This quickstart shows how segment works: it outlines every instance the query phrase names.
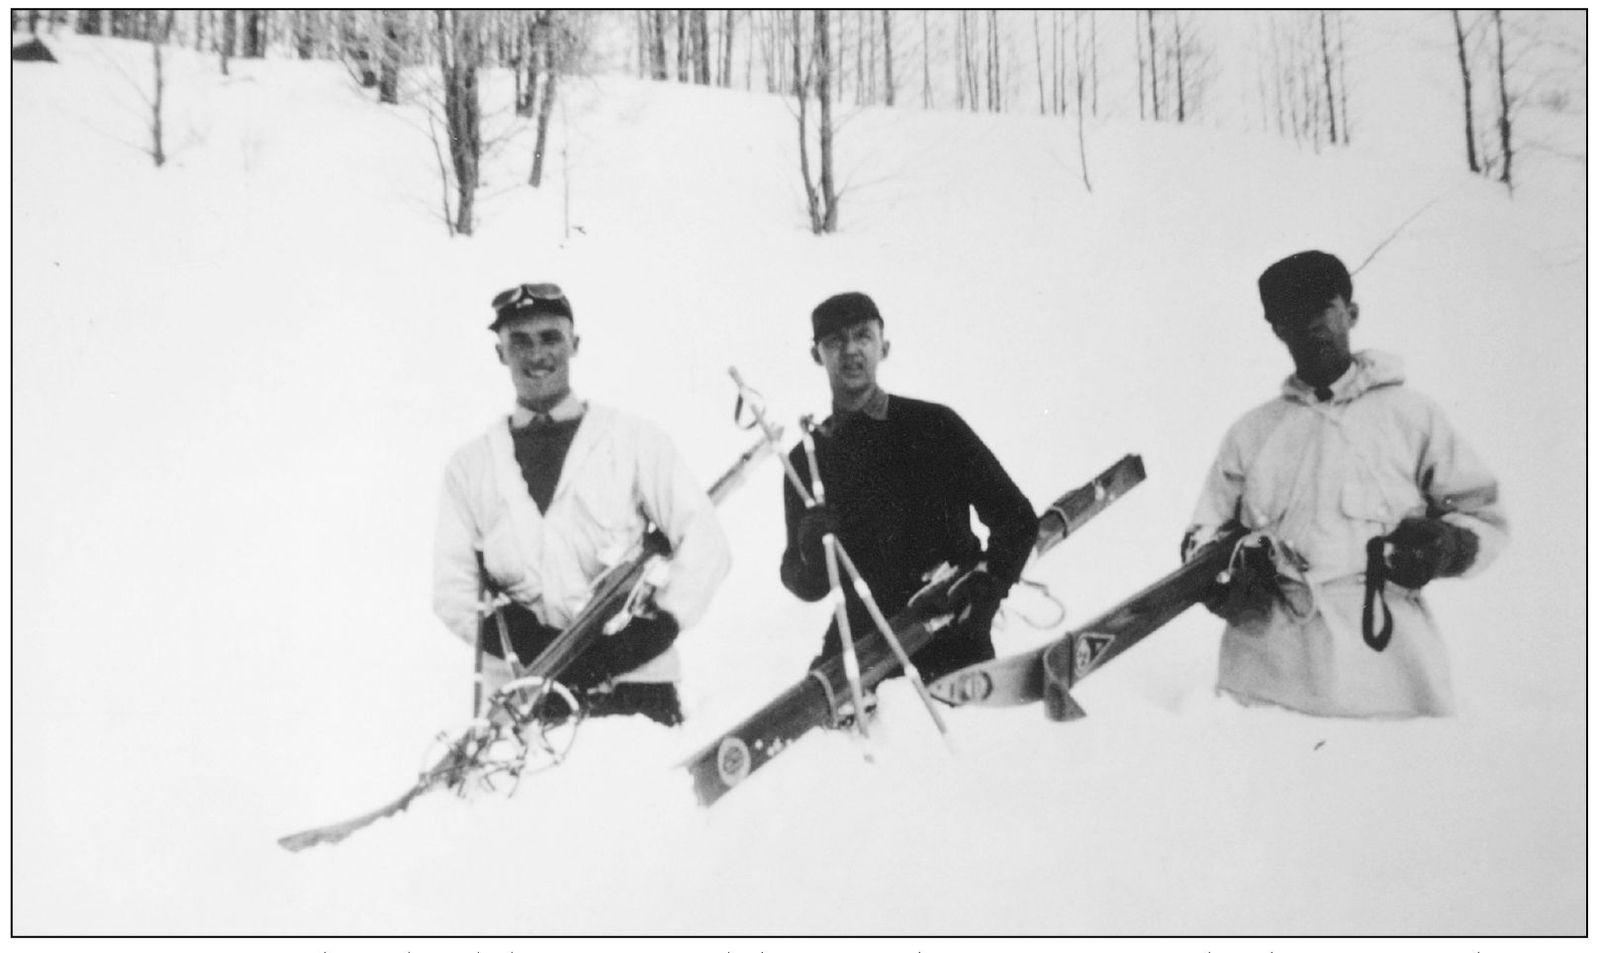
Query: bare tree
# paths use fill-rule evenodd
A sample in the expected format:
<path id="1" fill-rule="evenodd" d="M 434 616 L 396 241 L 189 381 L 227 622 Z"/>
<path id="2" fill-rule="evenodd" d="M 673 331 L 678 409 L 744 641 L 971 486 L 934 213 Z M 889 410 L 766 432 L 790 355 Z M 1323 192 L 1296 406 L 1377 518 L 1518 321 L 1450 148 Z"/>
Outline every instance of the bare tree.
<path id="1" fill-rule="evenodd" d="M 164 102 L 166 79 L 163 61 L 163 48 L 172 29 L 174 11 L 167 9 L 162 17 L 158 29 L 153 32 L 150 40 L 152 48 L 154 77 L 153 94 L 149 100 L 151 107 L 151 128 L 152 140 L 151 155 L 157 168 L 163 167 L 167 159 L 164 138 Z"/>
<path id="2" fill-rule="evenodd" d="M 377 42 L 379 66 L 377 87 L 379 91 L 379 102 L 387 104 L 397 104 L 399 100 L 399 81 L 405 50 L 406 30 L 404 24 L 404 13 L 394 10 L 383 10 L 379 15 L 381 19 L 381 34 Z"/>
<path id="3" fill-rule="evenodd" d="M 922 40 L 923 56 L 923 93 L 922 100 L 923 108 L 930 109 L 934 108 L 934 102 L 933 89 L 930 78 L 930 49 L 931 49 L 928 11 L 922 10 L 922 18 L 923 36 Z"/>
<path id="4" fill-rule="evenodd" d="M 237 42 L 238 29 L 237 10 L 229 9 L 224 13 L 222 37 L 220 47 L 220 73 L 225 76 L 229 75 L 229 60 L 234 53 Z"/>
<path id="5" fill-rule="evenodd" d="M 1083 62 L 1083 45 L 1081 41 L 1081 10 L 1073 11 L 1073 47 L 1075 70 L 1076 116 L 1077 138 L 1082 178 L 1087 191 L 1092 193 L 1085 143 L 1084 95 L 1086 84 L 1086 72 Z"/>
<path id="6" fill-rule="evenodd" d="M 561 72 L 568 32 L 560 26 L 563 22 L 556 11 L 542 10 L 536 15 L 542 46 L 539 61 L 544 67 L 543 87 L 538 110 L 534 156 L 528 184 L 536 188 L 542 184 L 544 158 L 546 153 L 549 124 L 555 103 L 558 78 Z"/>
<path id="7" fill-rule="evenodd" d="M 1152 118 L 1157 122 L 1161 117 L 1158 74 L 1158 47 L 1155 20 L 1153 8 L 1145 11 L 1148 34 L 1149 66 L 1149 80 L 1152 109 Z"/>
<path id="8" fill-rule="evenodd" d="M 1327 22 L 1327 11 L 1321 10 L 1318 16 L 1320 48 L 1324 79 L 1324 84 L 1327 107 L 1328 134 L 1329 142 L 1336 144 L 1339 140 L 1337 121 L 1337 105 L 1335 97 L 1335 89 L 1331 45 L 1328 37 Z"/>
<path id="9" fill-rule="evenodd" d="M 827 10 L 814 10 L 810 52 L 810 62 L 806 62 L 802 11 L 793 10 L 792 59 L 798 99 L 798 124 L 801 168 L 812 232 L 819 235 L 837 231 L 838 199 L 833 179 L 833 134 L 831 110 L 831 84 L 832 58 Z M 820 174 L 818 182 L 811 178 L 807 103 L 813 78 L 819 108 L 818 131 Z"/>
<path id="10" fill-rule="evenodd" d="M 882 9 L 883 52 L 885 103 L 889 108 L 895 106 L 895 84 L 893 68 L 892 27 L 892 11 L 888 9 Z"/>
<path id="11" fill-rule="evenodd" d="M 266 55 L 270 10 L 244 10 L 243 49 L 241 55 L 245 58 L 262 58 Z"/>
<path id="12" fill-rule="evenodd" d="M 1492 13 L 1496 42 L 1496 66 L 1499 90 L 1499 112 L 1497 122 L 1501 162 L 1499 180 L 1512 191 L 1513 185 L 1511 170 L 1514 153 L 1510 110 L 1511 100 L 1508 88 L 1508 69 L 1506 61 L 1502 10 L 1494 9 Z"/>
<path id="13" fill-rule="evenodd" d="M 1456 46 L 1456 52 L 1462 78 L 1464 111 L 1464 127 L 1468 168 L 1475 173 L 1481 173 L 1481 165 L 1478 159 L 1474 123 L 1473 86 L 1469 59 L 1466 42 L 1467 30 L 1463 27 L 1459 9 L 1451 10 Z"/>
<path id="14" fill-rule="evenodd" d="M 456 188 L 456 204 L 451 234 L 472 235 L 474 224 L 475 191 L 478 183 L 482 144 L 480 127 L 481 109 L 478 93 L 478 75 L 483 59 L 483 47 L 479 30 L 481 13 L 440 9 L 436 14 L 436 42 L 443 82 L 444 110 Z"/>
<path id="15" fill-rule="evenodd" d="M 1134 10 L 1134 34 L 1138 60 L 1138 80 L 1139 116 L 1140 120 L 1147 118 L 1146 112 L 1145 84 L 1144 79 L 1146 70 L 1141 17 L 1141 12 Z"/>
<path id="16" fill-rule="evenodd" d="M 708 18 L 708 10 L 700 8 L 690 11 L 691 44 L 692 48 L 694 83 L 701 85 L 711 85 L 711 53 L 709 41 Z"/>
<path id="17" fill-rule="evenodd" d="M 1042 57 L 1041 30 L 1039 23 L 1038 12 L 1035 8 L 1032 12 L 1034 41 L 1037 69 L 1037 81 L 1039 96 L 1039 109 L 1040 115 L 1047 115 L 1047 102 L 1045 93 L 1044 82 L 1045 71 Z"/>

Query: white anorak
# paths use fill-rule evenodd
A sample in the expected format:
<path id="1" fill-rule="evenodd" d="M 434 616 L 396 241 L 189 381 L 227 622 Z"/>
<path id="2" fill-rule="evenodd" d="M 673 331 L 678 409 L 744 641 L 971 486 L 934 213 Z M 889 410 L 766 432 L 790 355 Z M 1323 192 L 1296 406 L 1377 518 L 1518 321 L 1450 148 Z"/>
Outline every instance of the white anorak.
<path id="1" fill-rule="evenodd" d="M 500 418 L 485 433 L 459 449 L 447 464 L 435 536 L 434 610 L 453 634 L 475 646 L 480 615 L 477 551 L 482 553 L 487 572 L 510 598 L 529 609 L 546 625 L 564 629 L 588 601 L 591 583 L 641 539 L 649 522 L 660 528 L 673 546 L 668 577 L 653 599 L 686 630 L 700 619 L 730 566 L 729 547 L 709 497 L 678 456 L 668 437 L 652 422 L 591 402 L 574 436 L 547 511 L 540 514 L 515 456 L 509 418 Z M 617 680 L 676 681 L 679 661 L 674 648 Z"/>
<path id="2" fill-rule="evenodd" d="M 1284 595 L 1266 618 L 1226 627 L 1222 637 L 1218 688 L 1246 702 L 1265 702 L 1320 715 L 1402 717 L 1451 714 L 1455 708 L 1446 649 L 1420 592 L 1387 582 L 1386 599 L 1393 621 L 1391 643 L 1379 653 L 1364 642 L 1362 624 L 1367 540 L 1390 533 L 1406 517 L 1435 516 L 1473 532 L 1479 541 L 1478 554 L 1464 575 L 1474 575 L 1490 563 L 1507 542 L 1507 525 L 1495 478 L 1459 437 L 1436 404 L 1403 384 L 1402 363 L 1394 356 L 1370 349 L 1356 354 L 1349 370 L 1331 386 L 1331 399 L 1322 401 L 1298 378 L 1289 376 L 1279 397 L 1247 413 L 1227 432 L 1196 507 L 1189 551 L 1237 523 L 1272 539 Z"/>

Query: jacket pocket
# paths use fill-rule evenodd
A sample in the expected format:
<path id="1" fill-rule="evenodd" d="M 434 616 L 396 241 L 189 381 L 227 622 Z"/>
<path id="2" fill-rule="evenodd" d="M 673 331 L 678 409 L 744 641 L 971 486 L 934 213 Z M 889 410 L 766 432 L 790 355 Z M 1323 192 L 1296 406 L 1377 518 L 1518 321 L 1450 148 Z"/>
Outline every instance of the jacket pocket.
<path id="1" fill-rule="evenodd" d="M 1397 522 L 1396 507 L 1381 487 L 1367 480 L 1350 480 L 1343 485 L 1340 498 L 1342 512 L 1348 518 L 1386 526 Z"/>

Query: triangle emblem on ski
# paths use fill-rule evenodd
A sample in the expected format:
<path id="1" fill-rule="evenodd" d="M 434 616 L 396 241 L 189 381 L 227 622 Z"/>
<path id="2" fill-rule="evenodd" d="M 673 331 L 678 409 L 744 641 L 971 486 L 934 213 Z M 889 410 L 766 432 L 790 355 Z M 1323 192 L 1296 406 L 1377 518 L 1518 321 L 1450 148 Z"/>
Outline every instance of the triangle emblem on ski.
<path id="1" fill-rule="evenodd" d="M 1076 634 L 1074 652 L 1074 669 L 1078 677 L 1087 673 L 1115 641 L 1116 637 L 1112 634 L 1089 632 L 1082 632 Z"/>

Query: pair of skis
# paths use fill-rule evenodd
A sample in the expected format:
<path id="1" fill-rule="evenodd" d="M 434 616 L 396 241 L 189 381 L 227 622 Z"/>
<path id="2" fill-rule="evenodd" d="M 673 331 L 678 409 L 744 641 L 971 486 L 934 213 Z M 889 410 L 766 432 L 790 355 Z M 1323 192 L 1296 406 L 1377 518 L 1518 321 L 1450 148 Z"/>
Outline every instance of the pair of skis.
<path id="1" fill-rule="evenodd" d="M 650 531 L 618 563 L 595 580 L 589 601 L 571 624 L 542 649 L 531 663 L 521 666 L 507 643 L 504 648 L 516 677 L 489 698 L 486 713 L 448 743 L 444 756 L 421 773 L 410 789 L 396 799 L 372 811 L 346 821 L 309 829 L 280 838 L 278 844 L 294 852 L 322 843 L 333 844 L 379 820 L 405 811 L 414 799 L 434 790 L 462 790 L 472 781 L 489 782 L 496 776 L 520 777 L 532 738 L 536 738 L 556 763 L 564 752 L 550 747 L 547 732 L 553 726 L 545 703 L 551 692 L 563 696 L 568 719 L 579 717 L 577 701 L 558 682 L 560 675 L 597 640 L 620 630 L 637 612 L 644 611 L 653 588 L 658 584 L 666 547 L 660 533 Z M 770 441 L 764 436 L 732 464 L 706 491 L 716 505 L 743 483 L 749 466 L 770 449 Z M 474 708 L 480 700 L 480 689 L 474 685 Z M 479 645 L 478 678 L 481 670 L 481 649 Z"/>
<path id="2" fill-rule="evenodd" d="M 933 696 L 950 705 L 1014 706 L 1043 701 L 1048 718 L 1059 721 L 1076 720 L 1086 713 L 1070 692 L 1076 684 L 1210 594 L 1227 571 L 1236 547 L 1247 533 L 1236 528 L 1195 551 L 1186 563 L 1098 616 L 1051 643 L 1031 651 L 967 667 L 940 678 L 928 688 Z"/>
<path id="3" fill-rule="evenodd" d="M 864 717 L 851 696 L 851 681 L 842 657 L 832 657 L 765 706 L 703 747 L 680 765 L 693 779 L 695 794 L 702 805 L 709 807 L 812 729 L 837 725 L 845 714 L 854 713 L 857 724 Z M 1076 531 L 1145 478 L 1142 458 L 1130 454 L 1088 482 L 1062 496 L 1049 509 L 1040 525 L 1034 553 L 1043 554 Z M 959 594 L 960 584 L 974 569 L 956 569 L 945 564 L 932 574 L 928 582 L 888 624 L 895 639 L 905 655 L 914 655 L 956 620 L 965 605 Z M 881 633 L 873 632 L 856 643 L 859 685 L 866 691 L 901 670 L 899 653 Z M 927 690 L 937 698 L 940 679 Z"/>

